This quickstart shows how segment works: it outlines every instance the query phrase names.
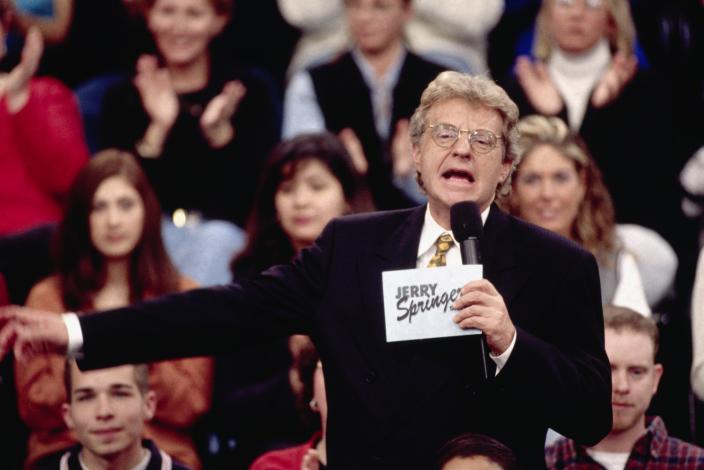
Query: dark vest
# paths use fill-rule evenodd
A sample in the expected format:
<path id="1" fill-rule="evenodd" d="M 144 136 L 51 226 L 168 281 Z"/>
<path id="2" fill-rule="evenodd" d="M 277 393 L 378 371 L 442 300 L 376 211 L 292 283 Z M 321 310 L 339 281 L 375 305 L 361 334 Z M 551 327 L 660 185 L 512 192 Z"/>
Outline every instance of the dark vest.
<path id="1" fill-rule="evenodd" d="M 324 116 L 326 128 L 331 132 L 338 133 L 345 128 L 351 128 L 361 141 L 369 166 L 367 180 L 375 203 L 379 209 L 390 209 L 414 206 L 413 202 L 392 184 L 390 143 L 383 140 L 376 131 L 370 90 L 349 51 L 332 62 L 311 69 L 310 73 L 319 106 Z M 397 122 L 404 118 L 409 119 L 418 105 L 423 91 L 432 80 L 445 69 L 408 52 L 400 71 L 397 83 L 393 91 L 392 115 L 389 136 L 393 138 Z"/>

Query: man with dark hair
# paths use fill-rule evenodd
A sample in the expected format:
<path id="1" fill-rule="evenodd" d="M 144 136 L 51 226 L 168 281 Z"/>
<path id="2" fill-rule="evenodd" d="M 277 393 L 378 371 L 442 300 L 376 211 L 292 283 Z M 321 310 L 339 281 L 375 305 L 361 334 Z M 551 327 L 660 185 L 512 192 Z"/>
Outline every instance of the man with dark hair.
<path id="1" fill-rule="evenodd" d="M 570 469 L 579 470 L 598 469 L 619 470 L 627 468 L 687 469 L 704 468 L 704 450 L 668 435 L 663 420 L 657 416 L 646 416 L 646 412 L 657 389 L 664 367 L 655 361 L 659 345 L 659 334 L 657 326 L 653 320 L 627 308 L 607 305 L 604 310 L 605 318 L 605 344 L 612 370 L 612 399 L 613 423 L 611 431 L 602 441 L 591 447 L 581 445 L 571 439 L 561 438 L 546 449 L 546 461 L 549 469 Z"/>
<path id="2" fill-rule="evenodd" d="M 455 438 L 448 442 L 440 451 L 439 470 L 518 470 L 519 468 L 514 454 L 508 447 L 492 438 L 481 434 L 466 433 Z"/>
<path id="3" fill-rule="evenodd" d="M 63 404 L 63 414 L 66 424 L 75 434 L 80 444 L 66 451 L 60 458 L 59 470 L 188 470 L 184 466 L 172 460 L 170 456 L 162 451 L 150 440 L 142 439 L 144 423 L 153 417 L 156 406 L 156 395 L 149 387 L 149 372 L 147 364 L 127 365 L 84 372 L 79 370 L 74 360 L 69 359 L 66 364 L 64 378 L 68 401 Z"/>

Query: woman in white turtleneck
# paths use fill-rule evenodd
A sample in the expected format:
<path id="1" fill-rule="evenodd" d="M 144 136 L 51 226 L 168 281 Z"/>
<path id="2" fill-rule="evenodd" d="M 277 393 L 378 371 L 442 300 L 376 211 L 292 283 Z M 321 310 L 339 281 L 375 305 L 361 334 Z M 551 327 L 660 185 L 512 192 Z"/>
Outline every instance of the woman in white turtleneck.
<path id="1" fill-rule="evenodd" d="M 589 101 L 596 107 L 601 107 L 616 99 L 623 88 L 633 76 L 638 65 L 633 51 L 635 40 L 635 30 L 627 0 L 544 0 L 536 21 L 536 36 L 533 51 L 537 61 L 533 62 L 528 57 L 518 57 L 515 71 L 517 79 L 531 104 L 542 114 L 556 114 L 566 107 L 569 126 L 575 131 L 579 130 Z"/>
<path id="2" fill-rule="evenodd" d="M 671 218 L 678 214 L 678 190 L 676 186 L 676 176 L 680 166 L 672 145 L 675 140 L 665 90 L 655 84 L 649 71 L 639 70 L 634 51 L 636 34 L 628 0 L 543 0 L 536 22 L 536 32 L 533 47 L 533 58 L 523 56 L 517 59 L 513 77 L 504 84 L 508 92 L 518 105 L 522 116 L 533 114 L 561 117 L 573 131 L 581 135 L 602 171 L 606 185 L 612 196 L 619 222 L 646 225 L 669 238 L 668 230 L 677 225 Z M 667 211 L 653 210 L 665 204 Z"/>

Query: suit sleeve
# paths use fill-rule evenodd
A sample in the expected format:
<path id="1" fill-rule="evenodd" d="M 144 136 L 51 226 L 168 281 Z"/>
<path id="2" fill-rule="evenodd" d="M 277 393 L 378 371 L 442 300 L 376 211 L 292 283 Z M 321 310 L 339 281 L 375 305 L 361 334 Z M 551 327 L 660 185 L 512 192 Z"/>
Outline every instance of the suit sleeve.
<path id="1" fill-rule="evenodd" d="M 316 244 L 302 252 L 292 263 L 273 267 L 253 279 L 220 286 L 193 290 L 97 314 L 81 316 L 80 320 L 84 338 L 83 358 L 78 361 L 81 368 L 93 369 L 126 363 L 149 362 L 174 358 L 218 354 L 235 350 L 238 346 L 295 333 L 310 334 L 312 327 L 312 319 L 326 282 L 330 248 L 334 241 L 334 223 L 328 226 Z"/>
<path id="2" fill-rule="evenodd" d="M 547 426 L 585 445 L 597 444 L 609 431 L 612 423 L 610 366 L 604 348 L 604 332 L 598 272 L 595 260 L 591 255 L 584 253 L 574 262 L 565 263 L 566 271 L 558 282 L 555 294 L 555 307 L 543 320 L 550 323 L 547 328 L 548 334 L 539 336 L 518 327 L 516 346 L 509 360 L 496 378 L 496 385 L 522 407 L 533 410 L 534 416 L 545 417 Z M 532 312 L 543 316 L 546 312 Z"/>

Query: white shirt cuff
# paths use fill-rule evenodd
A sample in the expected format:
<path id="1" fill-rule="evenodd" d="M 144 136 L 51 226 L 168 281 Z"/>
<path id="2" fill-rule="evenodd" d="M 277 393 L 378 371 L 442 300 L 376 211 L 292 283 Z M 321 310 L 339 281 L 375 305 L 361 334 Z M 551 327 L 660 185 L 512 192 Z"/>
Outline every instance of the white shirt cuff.
<path id="1" fill-rule="evenodd" d="M 496 365 L 496 370 L 495 375 L 498 375 L 500 371 L 504 366 L 509 358 L 515 346 L 517 338 L 517 332 L 514 332 L 513 338 L 509 346 L 501 355 L 495 356 L 490 353 L 489 355 Z"/>
<path id="2" fill-rule="evenodd" d="M 83 336 L 77 313 L 68 312 L 61 315 L 67 329 L 68 337 L 67 355 L 71 357 L 76 357 L 81 355 L 83 343 Z"/>

